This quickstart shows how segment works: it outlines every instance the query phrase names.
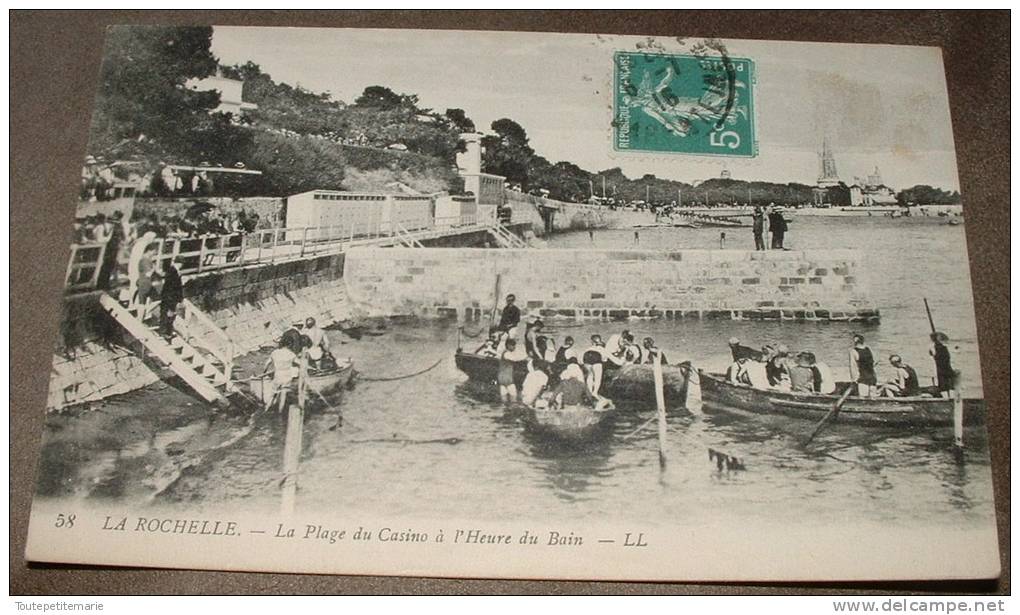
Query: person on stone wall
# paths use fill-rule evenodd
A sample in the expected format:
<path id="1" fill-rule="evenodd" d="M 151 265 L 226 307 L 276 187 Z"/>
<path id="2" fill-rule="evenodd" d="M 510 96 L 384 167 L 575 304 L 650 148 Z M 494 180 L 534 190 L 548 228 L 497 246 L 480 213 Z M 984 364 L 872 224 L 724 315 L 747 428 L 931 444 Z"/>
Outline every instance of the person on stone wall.
<path id="1" fill-rule="evenodd" d="M 765 250 L 764 231 L 765 233 L 765 218 L 764 213 L 761 207 L 757 206 L 754 210 L 752 217 L 753 222 L 752 227 L 755 246 L 755 251 L 761 251 Z"/>
<path id="2" fill-rule="evenodd" d="M 781 207 L 774 207 L 774 204 L 770 204 L 771 212 L 769 215 L 769 229 L 772 234 L 772 238 L 771 249 L 784 249 L 785 234 L 788 229 L 788 225 L 783 215 Z"/>

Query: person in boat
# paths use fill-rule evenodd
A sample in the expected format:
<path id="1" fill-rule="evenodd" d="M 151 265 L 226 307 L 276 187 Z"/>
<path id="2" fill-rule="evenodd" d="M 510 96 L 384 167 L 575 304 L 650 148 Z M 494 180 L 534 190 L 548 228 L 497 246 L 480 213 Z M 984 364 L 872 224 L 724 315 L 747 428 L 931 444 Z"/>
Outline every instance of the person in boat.
<path id="1" fill-rule="evenodd" d="M 641 358 L 640 363 L 649 364 L 653 364 L 655 360 L 656 355 L 660 356 L 660 361 L 663 366 L 669 364 L 665 353 L 655 345 L 654 339 L 650 337 L 645 337 L 642 342 L 641 349 Z"/>
<path id="2" fill-rule="evenodd" d="M 330 349 L 330 343 L 325 331 L 317 325 L 316 320 L 312 317 L 305 319 L 303 335 L 309 340 L 308 357 L 313 367 L 321 369 L 327 366 L 331 363 L 335 365 Z"/>
<path id="3" fill-rule="evenodd" d="M 857 386 L 858 397 L 871 397 L 876 391 L 877 379 L 873 352 L 865 343 L 863 336 L 854 333 L 853 338 L 853 345 L 849 352 L 849 364 L 851 379 Z"/>
<path id="4" fill-rule="evenodd" d="M 521 319 L 520 309 L 515 304 L 515 295 L 509 294 L 506 298 L 506 303 L 501 313 L 501 317 L 496 329 L 509 333 L 517 327 Z"/>
<path id="5" fill-rule="evenodd" d="M 306 348 L 310 346 L 310 341 L 300 329 L 304 324 L 304 320 L 294 320 L 291 325 L 281 336 L 280 343 L 286 345 L 295 355 L 299 355 Z"/>
<path id="6" fill-rule="evenodd" d="M 556 349 L 550 368 L 553 375 L 558 375 L 562 377 L 561 373 L 565 370 L 572 359 L 576 362 L 577 358 L 576 351 L 574 347 L 574 340 L 572 336 L 565 336 L 563 344 Z"/>
<path id="7" fill-rule="evenodd" d="M 562 408 L 595 403 L 598 399 L 597 395 L 592 394 L 589 388 L 585 383 L 575 360 L 571 365 L 574 369 L 569 368 L 563 372 L 560 383 L 551 392 L 552 403 L 554 407 Z"/>
<path id="8" fill-rule="evenodd" d="M 298 355 L 293 352 L 281 337 L 278 347 L 271 354 L 264 367 L 264 373 L 272 372 L 272 379 L 266 400 L 266 410 L 270 408 L 278 395 L 285 395 L 287 391 L 298 374 Z"/>
<path id="9" fill-rule="evenodd" d="M 808 352 L 800 352 L 796 356 L 792 365 L 790 365 L 788 370 L 791 387 L 792 392 L 814 393 L 816 388 L 815 375 L 813 368 L 814 363 L 813 358 Z"/>
<path id="10" fill-rule="evenodd" d="M 750 384 L 749 380 L 745 377 L 745 366 L 749 360 L 747 357 L 741 357 L 731 363 L 727 370 L 726 375 L 727 381 L 732 385 Z"/>
<path id="11" fill-rule="evenodd" d="M 744 366 L 744 373 L 743 375 L 744 381 L 752 387 L 758 389 L 767 390 L 769 386 L 765 363 L 751 359 L 748 359 Z"/>
<path id="12" fill-rule="evenodd" d="M 812 365 L 812 371 L 814 372 L 815 392 L 828 395 L 835 393 L 835 380 L 830 367 L 826 363 L 817 360 L 813 353 L 807 351 L 806 355 L 809 361 Z"/>
<path id="13" fill-rule="evenodd" d="M 488 357 L 498 357 L 500 353 L 499 348 L 501 338 L 504 334 L 501 332 L 493 329 L 486 340 L 475 352 L 475 354 Z"/>
<path id="14" fill-rule="evenodd" d="M 532 357 L 541 357 L 545 346 L 539 347 L 539 339 L 544 328 L 544 323 L 539 317 L 532 317 L 525 325 L 524 342 L 525 352 Z"/>
<path id="15" fill-rule="evenodd" d="M 948 398 L 955 385 L 956 374 L 952 366 L 950 353 L 946 344 L 949 340 L 948 336 L 941 332 L 933 332 L 930 337 L 932 344 L 928 352 L 935 362 L 937 388 L 941 396 Z"/>
<path id="16" fill-rule="evenodd" d="M 731 337 L 728 341 L 734 363 L 743 357 L 757 361 L 763 361 L 761 352 L 750 347 L 740 344 L 740 340 L 735 337 Z"/>
<path id="17" fill-rule="evenodd" d="M 518 393 L 514 378 L 514 364 L 525 360 L 528 358 L 523 348 L 519 348 L 515 339 L 508 339 L 505 343 L 505 350 L 501 353 L 498 367 L 497 378 L 501 400 L 508 402 L 517 401 Z"/>
<path id="18" fill-rule="evenodd" d="M 521 386 L 521 402 L 526 405 L 533 406 L 549 383 L 549 375 L 539 366 L 534 358 L 529 358 L 527 361 L 528 372 Z"/>
<path id="19" fill-rule="evenodd" d="M 542 354 L 542 358 L 544 362 L 551 365 L 557 360 L 558 350 L 557 340 L 553 337 L 544 337 L 544 351 Z"/>
<path id="20" fill-rule="evenodd" d="M 604 345 L 606 352 L 619 359 L 624 361 L 627 352 L 628 346 L 634 342 L 633 334 L 628 330 L 624 330 L 620 333 L 611 335 Z"/>
<path id="21" fill-rule="evenodd" d="M 770 352 L 768 359 L 765 365 L 768 383 L 770 387 L 782 390 L 790 390 L 789 369 L 789 350 L 783 343 L 775 347 L 767 347 Z"/>
<path id="22" fill-rule="evenodd" d="M 591 346 L 582 353 L 582 363 L 585 368 L 589 389 L 593 396 L 599 397 L 605 365 L 611 363 L 617 366 L 624 364 L 622 358 L 615 356 L 608 351 L 605 343 L 599 334 L 591 335 Z"/>
<path id="23" fill-rule="evenodd" d="M 918 395 L 919 391 L 919 383 L 916 371 L 909 365 L 903 362 L 899 355 L 894 354 L 889 356 L 889 362 L 893 369 L 893 374 L 890 380 L 880 385 L 878 391 L 879 395 L 889 397 L 905 397 Z"/>

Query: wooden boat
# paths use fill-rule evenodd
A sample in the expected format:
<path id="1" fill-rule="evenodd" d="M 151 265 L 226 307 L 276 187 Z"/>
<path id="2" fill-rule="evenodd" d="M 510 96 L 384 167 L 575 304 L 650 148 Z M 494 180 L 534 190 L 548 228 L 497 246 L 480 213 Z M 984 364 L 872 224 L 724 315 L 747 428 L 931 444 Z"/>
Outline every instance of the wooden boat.
<path id="1" fill-rule="evenodd" d="M 526 420 L 526 427 L 537 434 L 570 443 L 584 442 L 597 436 L 607 424 L 615 409 L 611 402 L 607 403 L 600 403 L 593 407 L 584 405 L 568 406 L 561 408 L 532 408 L 529 416 Z"/>
<path id="2" fill-rule="evenodd" d="M 748 386 L 730 384 L 722 374 L 699 371 L 703 403 L 707 409 L 732 410 L 754 414 L 781 415 L 818 421 L 824 417 L 852 383 L 839 382 L 833 395 L 756 389 Z M 953 400 L 931 396 L 897 397 L 875 397 L 865 398 L 849 396 L 835 419 L 840 422 L 875 425 L 928 427 L 933 426 L 953 426 Z M 964 424 L 975 424 L 984 422 L 984 404 L 979 400 L 964 400 Z M 921 389 L 925 393 L 934 392 L 930 389 Z"/>
<path id="3" fill-rule="evenodd" d="M 310 367 L 305 381 L 308 388 L 306 409 L 323 409 L 349 385 L 355 373 L 353 361 L 349 359 L 344 362 L 338 363 L 335 368 L 324 370 L 317 370 Z M 250 380 L 249 387 L 252 394 L 264 405 L 272 393 L 271 380 L 267 378 Z M 288 397 L 292 403 L 295 399 L 296 382 L 288 390 Z"/>
<path id="4" fill-rule="evenodd" d="M 616 401 L 626 400 L 655 403 L 655 390 L 653 370 L 651 365 L 626 364 L 619 367 L 608 363 L 604 372 L 600 394 Z M 466 374 L 472 381 L 495 386 L 499 363 L 498 358 L 458 351 L 455 356 L 455 362 L 458 369 Z M 663 365 L 663 369 L 665 399 L 669 403 L 675 405 L 684 405 L 686 401 L 687 383 L 690 366 L 688 362 L 678 365 Z M 514 364 L 514 379 L 519 388 L 527 374 L 526 361 Z"/>

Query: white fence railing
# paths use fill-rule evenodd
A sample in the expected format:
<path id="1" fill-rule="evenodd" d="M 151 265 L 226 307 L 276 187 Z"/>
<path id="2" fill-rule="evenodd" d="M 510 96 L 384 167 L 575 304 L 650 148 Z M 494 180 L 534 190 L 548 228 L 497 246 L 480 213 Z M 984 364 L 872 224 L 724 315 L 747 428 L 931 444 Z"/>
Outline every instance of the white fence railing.
<path id="1" fill-rule="evenodd" d="M 157 272 L 162 272 L 166 262 L 175 258 L 180 275 L 192 275 L 230 268 L 342 252 L 346 246 L 389 241 L 401 242 L 411 240 L 417 241 L 419 236 L 442 234 L 444 229 L 479 226 L 479 217 L 475 214 L 456 217 L 443 218 L 443 229 L 438 220 L 430 218 L 381 221 L 317 227 L 279 228 L 258 230 L 250 233 L 237 233 L 191 237 L 170 237 L 153 240 L 148 247 Z M 97 289 L 106 243 L 73 244 L 65 280 L 65 292 L 86 292 Z M 132 250 L 124 250 L 116 269 L 122 273 L 127 271 L 126 255 Z"/>

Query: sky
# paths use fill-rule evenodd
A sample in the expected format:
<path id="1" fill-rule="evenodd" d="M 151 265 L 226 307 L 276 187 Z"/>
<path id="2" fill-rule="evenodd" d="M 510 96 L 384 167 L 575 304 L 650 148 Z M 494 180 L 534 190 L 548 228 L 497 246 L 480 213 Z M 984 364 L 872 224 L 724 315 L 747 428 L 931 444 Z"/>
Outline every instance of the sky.
<path id="1" fill-rule="evenodd" d="M 754 94 L 759 155 L 753 159 L 614 152 L 611 143 L 613 53 L 654 44 L 669 52 L 688 53 L 696 39 L 643 38 L 634 36 L 466 31 L 215 27 L 212 50 L 224 65 L 254 61 L 276 80 L 317 92 L 330 92 L 334 99 L 351 103 L 368 85 L 382 85 L 401 93 L 418 94 L 420 106 L 436 109 L 462 108 L 483 133 L 497 119 L 508 117 L 525 127 L 535 151 L 553 162 L 567 159 L 592 172 L 619 166 L 631 179 L 650 173 L 660 177 L 691 182 L 719 176 L 725 168 L 736 179 L 814 184 L 819 172 L 819 153 L 823 136 L 830 140 L 840 177 L 849 183 L 856 176 L 864 177 L 878 166 L 886 184 L 898 190 L 920 183 L 957 191 L 959 186 L 941 50 L 927 47 L 723 40 L 730 56 L 751 58 L 758 74 Z"/>

